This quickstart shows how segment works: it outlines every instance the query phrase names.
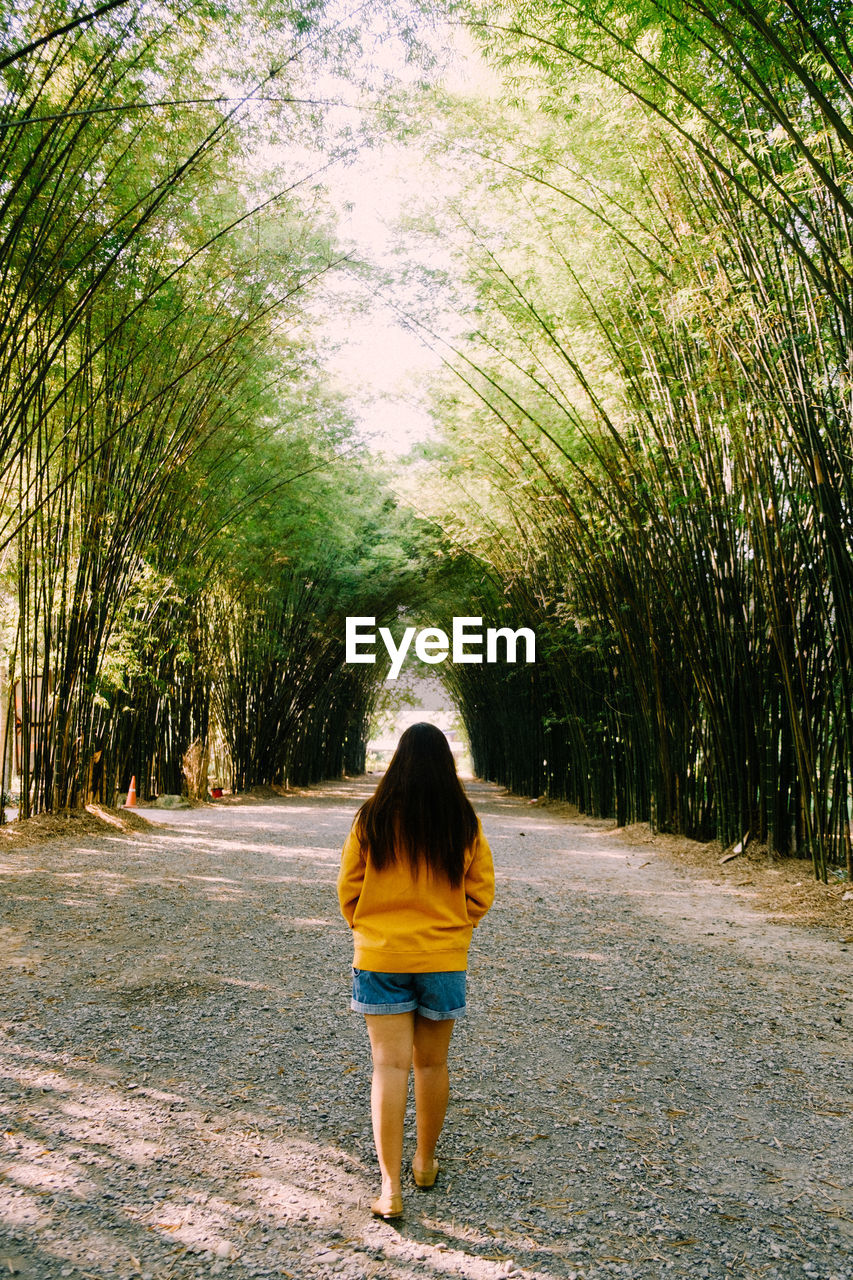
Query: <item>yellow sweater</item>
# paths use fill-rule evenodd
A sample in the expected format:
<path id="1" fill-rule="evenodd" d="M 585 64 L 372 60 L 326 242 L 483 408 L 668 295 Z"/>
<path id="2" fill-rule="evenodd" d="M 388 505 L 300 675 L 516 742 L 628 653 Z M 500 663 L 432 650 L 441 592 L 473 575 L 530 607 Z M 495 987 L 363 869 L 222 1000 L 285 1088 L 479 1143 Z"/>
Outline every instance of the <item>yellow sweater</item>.
<path id="1" fill-rule="evenodd" d="M 444 877 L 436 877 L 425 867 L 414 877 L 406 859 L 400 859 L 377 872 L 367 852 L 361 848 L 353 829 L 344 844 L 337 886 L 342 915 L 353 931 L 355 948 L 354 967 L 377 972 L 412 973 L 457 971 L 465 969 L 472 930 L 491 906 L 494 896 L 494 870 L 491 852 L 478 821 L 478 835 L 465 856 L 463 882 L 452 888 Z"/>

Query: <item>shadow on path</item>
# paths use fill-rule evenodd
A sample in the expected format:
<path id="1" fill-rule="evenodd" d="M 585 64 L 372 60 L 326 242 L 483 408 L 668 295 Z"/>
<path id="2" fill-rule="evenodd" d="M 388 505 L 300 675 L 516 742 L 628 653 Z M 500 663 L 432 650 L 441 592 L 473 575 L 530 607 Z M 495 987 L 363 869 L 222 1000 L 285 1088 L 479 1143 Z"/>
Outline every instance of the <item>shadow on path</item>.
<path id="1" fill-rule="evenodd" d="M 471 949 L 469 1018 L 459 1023 L 452 1046 L 453 1091 L 436 1189 L 406 1194 L 407 1216 L 398 1227 L 368 1217 L 377 1179 L 369 1124 L 369 1056 L 362 1020 L 348 1011 L 350 937 L 337 912 L 334 884 L 342 840 L 371 783 L 357 779 L 271 802 L 170 813 L 150 834 L 51 844 L 5 856 L 0 871 L 4 977 L 0 1008 L 0 1273 L 47 1280 L 57 1277 L 471 1277 L 753 1277 L 851 1280 L 852 1171 L 849 1120 L 849 1039 L 836 1013 L 849 983 L 848 955 L 820 935 L 766 924 L 736 894 L 716 892 L 648 852 L 612 841 L 605 824 L 554 817 L 479 783 L 469 788 L 495 853 L 499 894 Z"/>

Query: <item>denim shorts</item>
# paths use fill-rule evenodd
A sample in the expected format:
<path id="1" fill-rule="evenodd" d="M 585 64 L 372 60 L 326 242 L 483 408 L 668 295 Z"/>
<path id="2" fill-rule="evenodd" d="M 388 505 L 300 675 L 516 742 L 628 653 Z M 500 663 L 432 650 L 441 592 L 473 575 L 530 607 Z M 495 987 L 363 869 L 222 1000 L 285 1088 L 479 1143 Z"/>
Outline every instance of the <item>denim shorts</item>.
<path id="1" fill-rule="evenodd" d="M 353 967 L 353 992 L 351 1007 L 354 1011 L 366 1014 L 393 1014 L 416 1011 L 427 1018 L 438 1021 L 458 1018 L 466 1014 L 466 970 L 428 973 L 390 973 L 361 970 Z"/>

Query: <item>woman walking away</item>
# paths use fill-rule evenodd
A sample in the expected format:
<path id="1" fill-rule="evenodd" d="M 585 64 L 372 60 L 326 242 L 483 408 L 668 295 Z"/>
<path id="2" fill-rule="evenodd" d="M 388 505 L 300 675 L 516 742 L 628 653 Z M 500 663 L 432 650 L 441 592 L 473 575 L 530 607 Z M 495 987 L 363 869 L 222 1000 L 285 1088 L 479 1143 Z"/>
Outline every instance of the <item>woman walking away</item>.
<path id="1" fill-rule="evenodd" d="M 466 965 L 472 930 L 493 903 L 494 873 L 491 852 L 458 777 L 447 737 L 435 726 L 421 722 L 408 728 L 373 796 L 359 810 L 343 850 L 338 889 L 341 910 L 355 937 L 352 1008 L 365 1016 L 373 1057 L 371 1105 L 374 1138 L 382 1177 L 381 1195 L 371 1205 L 373 1215 L 388 1219 L 402 1215 L 401 1171 L 404 1121 L 410 1067 L 414 1066 L 417 1145 L 411 1168 L 417 1187 L 432 1187 L 438 1171 L 435 1150 L 444 1120 L 448 1097 L 447 1051 L 455 1019 L 465 1013 Z"/>

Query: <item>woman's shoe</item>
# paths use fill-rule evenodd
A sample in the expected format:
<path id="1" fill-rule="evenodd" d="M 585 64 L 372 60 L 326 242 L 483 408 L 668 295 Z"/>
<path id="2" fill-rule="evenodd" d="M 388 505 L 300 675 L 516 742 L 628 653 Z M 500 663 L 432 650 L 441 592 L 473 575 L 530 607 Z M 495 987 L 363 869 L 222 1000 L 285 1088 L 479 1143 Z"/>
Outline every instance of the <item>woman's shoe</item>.
<path id="1" fill-rule="evenodd" d="M 403 1207 L 402 1194 L 382 1195 L 371 1203 L 371 1211 L 374 1216 L 387 1220 L 391 1220 L 401 1217 L 403 1213 Z"/>
<path id="2" fill-rule="evenodd" d="M 421 1170 L 417 1168 L 413 1161 L 412 1168 L 413 1177 L 416 1184 L 419 1188 L 429 1188 L 434 1185 L 439 1169 L 439 1162 L 434 1159 L 430 1169 Z"/>

